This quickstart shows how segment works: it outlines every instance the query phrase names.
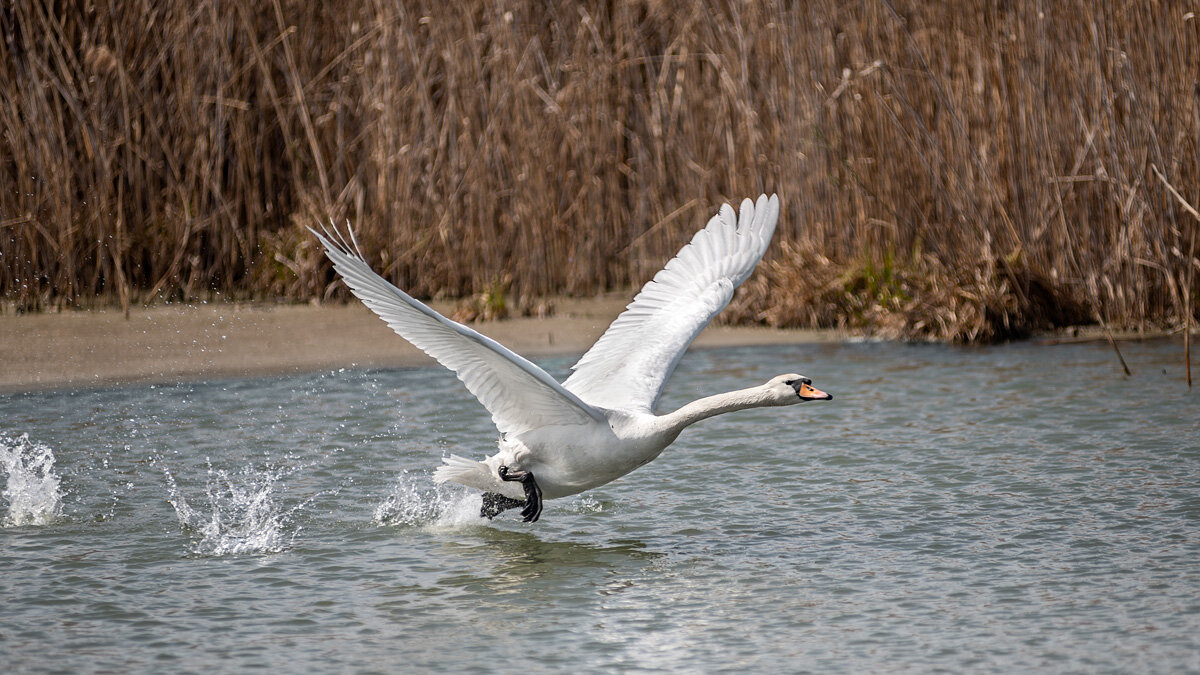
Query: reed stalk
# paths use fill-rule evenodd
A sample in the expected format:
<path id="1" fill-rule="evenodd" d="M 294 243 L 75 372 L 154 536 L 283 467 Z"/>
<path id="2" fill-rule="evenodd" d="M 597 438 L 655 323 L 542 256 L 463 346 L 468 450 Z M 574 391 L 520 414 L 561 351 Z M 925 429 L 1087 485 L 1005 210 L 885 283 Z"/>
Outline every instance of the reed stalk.
<path id="1" fill-rule="evenodd" d="M 1200 179 L 1200 103 L 1194 89 L 1200 54 L 1200 19 L 1181 5 L 1130 0 L 945 4 L 898 0 L 766 2 L 445 2 L 179 0 L 87 3 L 16 0 L 0 8 L 0 288 L 9 311 L 224 298 L 341 299 L 348 297 L 305 228 L 315 222 L 351 222 L 374 267 L 420 297 L 468 297 L 505 289 L 514 308 L 553 294 L 584 295 L 641 285 L 692 233 L 718 202 L 774 190 L 785 203 L 778 239 L 761 271 L 734 303 L 729 319 L 783 325 L 846 326 L 895 337 L 990 341 L 1057 326 L 1099 321 L 1115 330 L 1191 325 L 1198 253 L 1180 199 L 1194 203 Z"/>

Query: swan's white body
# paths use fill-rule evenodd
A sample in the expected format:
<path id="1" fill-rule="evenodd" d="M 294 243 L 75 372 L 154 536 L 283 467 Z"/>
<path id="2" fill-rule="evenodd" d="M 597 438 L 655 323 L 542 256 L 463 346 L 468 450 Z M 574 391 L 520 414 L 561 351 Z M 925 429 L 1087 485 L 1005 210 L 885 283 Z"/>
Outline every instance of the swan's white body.
<path id="1" fill-rule="evenodd" d="M 402 336 L 450 369 L 487 408 L 501 434 L 498 453 L 480 462 L 452 455 L 434 473 L 435 482 L 450 481 L 518 500 L 525 496 L 521 484 L 500 479 L 500 466 L 533 473 L 545 499 L 564 497 L 608 483 L 657 457 L 688 425 L 716 414 L 753 407 L 791 404 L 830 396 L 809 387 L 807 377 L 783 374 L 760 386 L 704 398 L 666 415 L 653 414 L 662 388 L 692 340 L 729 302 L 735 290 L 752 272 L 769 244 L 779 213 L 778 198 L 762 195 L 755 203 L 745 199 L 737 217 L 727 204 L 642 290 L 579 362 L 568 379 L 560 385 L 542 369 L 475 330 L 445 318 L 372 272 L 353 240 L 315 232 L 352 292 Z"/>

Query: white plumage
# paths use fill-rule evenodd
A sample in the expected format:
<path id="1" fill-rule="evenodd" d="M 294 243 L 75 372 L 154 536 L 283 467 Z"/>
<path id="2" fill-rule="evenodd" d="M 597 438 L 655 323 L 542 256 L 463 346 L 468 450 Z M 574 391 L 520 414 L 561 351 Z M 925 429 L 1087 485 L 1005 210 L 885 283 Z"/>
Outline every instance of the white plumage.
<path id="1" fill-rule="evenodd" d="M 737 216 L 727 204 L 643 289 L 574 367 L 572 375 L 561 385 L 542 369 L 479 332 L 444 317 L 377 275 L 366 263 L 351 232 L 349 240 L 334 232 L 314 232 L 353 293 L 400 335 L 453 371 L 489 412 L 502 435 L 498 453 L 481 462 L 451 455 L 433 475 L 437 482 L 451 481 L 520 501 L 528 494 L 517 481 L 500 479 L 501 467 L 533 474 L 544 498 L 565 497 L 609 482 L 656 457 L 688 424 L 730 410 L 831 398 L 798 374 L 780 375 L 762 386 L 703 398 L 665 416 L 653 414 L 662 388 L 694 337 L 729 303 L 735 290 L 752 272 L 769 244 L 779 213 L 778 198 L 762 195 L 755 203 L 745 199 Z M 539 507 L 527 520 L 536 520 Z"/>
<path id="2" fill-rule="evenodd" d="M 757 204 L 744 200 L 739 218 L 726 204 L 637 295 L 634 300 L 576 365 L 564 386 L 592 405 L 651 413 L 669 376 L 694 338 L 732 299 L 735 289 L 747 279 L 766 251 L 776 225 L 779 209 L 778 198 L 761 196 Z"/>

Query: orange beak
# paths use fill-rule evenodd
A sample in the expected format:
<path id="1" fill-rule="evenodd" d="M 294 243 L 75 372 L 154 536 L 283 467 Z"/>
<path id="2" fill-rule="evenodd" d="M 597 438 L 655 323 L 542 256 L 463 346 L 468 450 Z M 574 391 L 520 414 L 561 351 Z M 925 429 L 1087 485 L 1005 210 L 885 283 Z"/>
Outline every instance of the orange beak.
<path id="1" fill-rule="evenodd" d="M 800 387 L 798 394 L 802 400 L 832 400 L 832 395 L 817 389 L 806 383 L 802 383 Z"/>

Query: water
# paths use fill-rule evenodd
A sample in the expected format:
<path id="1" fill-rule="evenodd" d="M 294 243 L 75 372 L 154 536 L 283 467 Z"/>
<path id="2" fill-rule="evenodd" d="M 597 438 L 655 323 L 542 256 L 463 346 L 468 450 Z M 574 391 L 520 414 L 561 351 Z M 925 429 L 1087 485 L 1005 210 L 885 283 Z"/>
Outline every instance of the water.
<path id="1" fill-rule="evenodd" d="M 540 523 L 523 525 L 510 513 L 490 524 L 477 518 L 478 498 L 465 489 L 432 486 L 428 476 L 442 454 L 479 456 L 495 447 L 489 418 L 448 373 L 433 369 L 327 373 L 300 377 L 0 396 L 0 455 L 7 484 L 0 507 L 0 651 L 5 672 L 230 672 L 259 667 L 283 671 L 643 670 L 868 671 L 1175 671 L 1200 669 L 1200 395 L 1181 384 L 1179 345 L 1152 342 L 1124 346 L 1135 376 L 1125 379 L 1107 345 L 1036 346 L 1020 344 L 984 349 L 866 343 L 700 351 L 687 356 L 664 397 L 666 407 L 794 370 L 811 376 L 835 401 L 722 415 L 687 431 L 661 458 L 618 482 L 571 499 L 548 502 Z M 544 364 L 561 376 L 568 359 Z"/>
<path id="2" fill-rule="evenodd" d="M 41 525 L 51 523 L 59 516 L 61 508 L 60 479 L 54 471 L 54 455 L 52 450 L 44 445 L 31 443 L 26 433 L 17 438 L 0 437 L 0 467 L 7 476 L 5 488 L 0 494 L 9 506 L 7 515 L 0 519 L 0 526 Z"/>

